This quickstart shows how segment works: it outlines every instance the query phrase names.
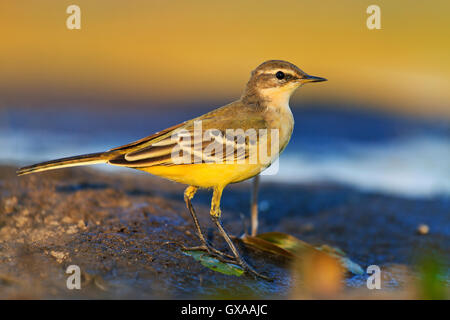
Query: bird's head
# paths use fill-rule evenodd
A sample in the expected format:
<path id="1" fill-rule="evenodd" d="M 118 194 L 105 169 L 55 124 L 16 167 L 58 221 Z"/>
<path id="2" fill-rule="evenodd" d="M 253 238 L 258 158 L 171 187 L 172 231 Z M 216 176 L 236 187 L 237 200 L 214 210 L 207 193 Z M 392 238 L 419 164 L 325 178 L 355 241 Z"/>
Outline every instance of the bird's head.
<path id="1" fill-rule="evenodd" d="M 293 64 L 286 61 L 278 60 L 270 60 L 261 64 L 254 70 L 252 72 L 243 95 L 243 99 L 250 98 L 255 98 L 262 99 L 268 102 L 277 103 L 288 103 L 290 97 L 294 91 L 305 83 L 326 81 L 325 78 L 318 77 L 309 75 Z"/>

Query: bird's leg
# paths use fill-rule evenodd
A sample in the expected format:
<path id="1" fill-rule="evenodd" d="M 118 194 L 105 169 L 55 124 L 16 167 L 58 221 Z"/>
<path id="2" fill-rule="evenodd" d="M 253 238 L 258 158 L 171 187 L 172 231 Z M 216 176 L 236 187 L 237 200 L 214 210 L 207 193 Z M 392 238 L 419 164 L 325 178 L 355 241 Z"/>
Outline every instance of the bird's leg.
<path id="1" fill-rule="evenodd" d="M 271 281 L 272 279 L 258 273 L 244 260 L 231 240 L 228 234 L 224 229 L 221 223 L 220 218 L 221 217 L 220 202 L 223 188 L 214 188 L 214 192 L 212 197 L 211 212 L 210 213 L 213 221 L 216 225 L 219 231 L 227 243 L 234 255 L 236 260 L 236 263 L 242 267 L 245 271 L 249 272 L 255 276 L 259 277 L 263 279 Z"/>
<path id="2" fill-rule="evenodd" d="M 260 175 L 258 175 L 254 177 L 253 181 L 253 185 L 251 203 L 251 236 L 255 236 L 257 235 L 258 227 L 258 194 L 260 178 Z"/>
<path id="3" fill-rule="evenodd" d="M 191 201 L 195 194 L 198 189 L 198 187 L 193 186 L 189 186 L 184 193 L 184 199 L 193 219 L 196 229 L 197 234 L 203 245 L 201 246 L 186 248 L 184 249 L 191 250 L 201 250 L 206 251 L 212 255 L 218 255 L 222 257 L 232 258 L 233 257 L 216 249 L 210 245 L 203 234 L 197 217 L 193 206 Z"/>

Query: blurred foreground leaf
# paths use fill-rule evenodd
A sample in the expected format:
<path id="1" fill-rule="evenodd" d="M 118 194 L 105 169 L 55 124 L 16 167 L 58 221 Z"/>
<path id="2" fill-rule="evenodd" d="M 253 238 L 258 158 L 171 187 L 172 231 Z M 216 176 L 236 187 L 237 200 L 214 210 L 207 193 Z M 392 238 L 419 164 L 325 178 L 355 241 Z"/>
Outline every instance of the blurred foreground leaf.
<path id="1" fill-rule="evenodd" d="M 339 259 L 345 269 L 354 274 L 356 274 L 360 275 L 364 274 L 364 270 L 359 265 L 348 258 L 346 256 L 345 252 L 338 248 L 331 247 L 327 245 L 323 245 L 319 247 L 316 247 L 316 249 L 328 254 Z"/>
<path id="2" fill-rule="evenodd" d="M 215 258 L 202 251 L 190 250 L 183 250 L 183 253 L 194 258 L 194 259 L 198 261 L 204 266 L 211 269 L 211 270 L 219 272 L 224 274 L 229 275 L 241 276 L 244 272 L 242 268 L 236 265 L 222 262 Z"/>
<path id="3" fill-rule="evenodd" d="M 446 272 L 443 262 L 437 254 L 433 253 L 428 253 L 422 257 L 419 263 L 420 280 L 419 281 L 419 293 L 421 299 L 432 300 L 443 300 L 447 299 L 447 291 L 445 287 L 445 279 L 447 279 Z"/>
<path id="4" fill-rule="evenodd" d="M 291 235 L 279 232 L 270 232 L 261 234 L 254 237 L 245 234 L 241 239 L 245 244 L 254 247 L 263 251 L 279 255 L 291 259 L 296 257 L 300 257 L 306 253 L 317 252 L 319 251 L 338 259 L 344 268 L 348 271 L 354 274 L 363 274 L 364 272 L 362 268 L 357 264 L 349 259 L 342 250 L 325 245 L 319 247 L 315 247 Z"/>

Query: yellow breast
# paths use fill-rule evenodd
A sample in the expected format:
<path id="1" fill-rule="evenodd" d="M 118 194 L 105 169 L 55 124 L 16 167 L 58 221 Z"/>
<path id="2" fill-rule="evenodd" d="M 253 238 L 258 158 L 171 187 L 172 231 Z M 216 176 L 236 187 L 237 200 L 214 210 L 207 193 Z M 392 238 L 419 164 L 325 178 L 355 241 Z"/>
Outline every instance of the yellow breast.
<path id="1" fill-rule="evenodd" d="M 146 168 L 139 168 L 139 169 L 149 173 L 155 175 L 184 184 L 196 186 L 204 188 L 208 188 L 220 186 L 224 187 L 229 184 L 239 182 L 250 178 L 260 173 L 264 166 L 257 164 L 227 164 L 193 164 L 166 166 L 154 166 Z"/>

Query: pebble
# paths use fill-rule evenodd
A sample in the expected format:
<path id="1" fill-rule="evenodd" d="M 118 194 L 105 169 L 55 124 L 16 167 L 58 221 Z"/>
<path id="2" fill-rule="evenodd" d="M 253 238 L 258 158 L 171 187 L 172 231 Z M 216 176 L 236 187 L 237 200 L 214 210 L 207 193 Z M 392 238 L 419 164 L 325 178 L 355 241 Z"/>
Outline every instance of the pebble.
<path id="1" fill-rule="evenodd" d="M 84 220 L 79 220 L 77 225 L 78 227 L 79 228 L 83 230 L 87 229 L 86 228 L 86 222 L 85 224 Z"/>
<path id="2" fill-rule="evenodd" d="M 50 251 L 50 255 L 54 257 L 57 261 L 58 263 L 62 263 L 63 261 L 67 256 L 67 254 L 63 252 L 55 251 Z"/>
<path id="3" fill-rule="evenodd" d="M 417 233 L 421 235 L 425 235 L 429 233 L 429 226 L 425 224 L 420 224 L 417 228 Z"/>
<path id="4" fill-rule="evenodd" d="M 74 234 L 78 232 L 78 230 L 77 226 L 73 225 L 71 225 L 66 231 L 67 234 Z"/>
<path id="5" fill-rule="evenodd" d="M 6 214 L 8 214 L 12 212 L 17 204 L 18 204 L 18 199 L 16 197 L 13 197 L 5 199 L 4 204 L 4 209 Z"/>

